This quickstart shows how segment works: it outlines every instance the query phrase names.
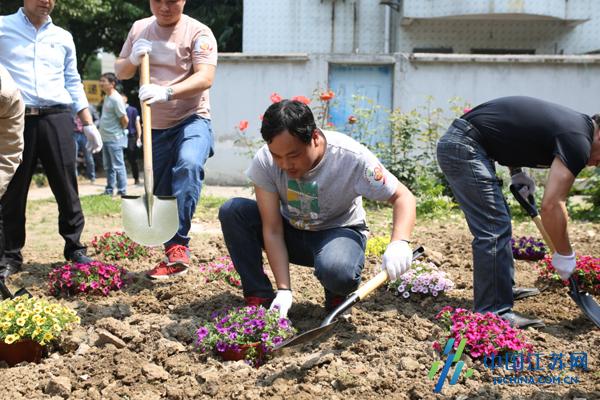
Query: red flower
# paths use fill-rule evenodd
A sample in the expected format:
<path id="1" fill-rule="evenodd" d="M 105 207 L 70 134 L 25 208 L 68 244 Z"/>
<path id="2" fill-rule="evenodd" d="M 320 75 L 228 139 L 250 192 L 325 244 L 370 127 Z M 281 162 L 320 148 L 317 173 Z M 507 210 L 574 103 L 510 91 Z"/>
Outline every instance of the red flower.
<path id="1" fill-rule="evenodd" d="M 270 98 L 272 102 L 272 103 L 276 103 L 281 101 L 282 99 L 280 95 L 275 92 L 271 94 Z"/>
<path id="2" fill-rule="evenodd" d="M 335 97 L 335 95 L 333 91 L 331 90 L 329 90 L 320 94 L 320 100 L 325 101 L 329 101 Z"/>
<path id="3" fill-rule="evenodd" d="M 248 120 L 241 120 L 238 125 L 238 129 L 242 132 L 246 130 L 247 129 L 249 124 Z"/>
<path id="4" fill-rule="evenodd" d="M 292 100 L 301 102 L 307 105 L 310 103 L 310 99 L 304 96 L 294 96 L 292 99 Z"/>
<path id="5" fill-rule="evenodd" d="M 350 124 L 354 124 L 358 121 L 357 117 L 356 117 L 352 115 L 348 117 L 348 123 Z"/>
<path id="6" fill-rule="evenodd" d="M 463 114 L 465 114 L 471 111 L 473 109 L 469 107 L 465 107 L 463 110 Z"/>

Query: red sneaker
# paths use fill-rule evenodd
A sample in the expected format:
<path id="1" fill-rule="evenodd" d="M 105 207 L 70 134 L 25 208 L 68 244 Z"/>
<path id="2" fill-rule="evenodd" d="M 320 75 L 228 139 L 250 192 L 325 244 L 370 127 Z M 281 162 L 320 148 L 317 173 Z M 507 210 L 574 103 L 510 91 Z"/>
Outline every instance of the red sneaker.
<path id="1" fill-rule="evenodd" d="M 265 308 L 269 308 L 273 300 L 273 298 L 267 298 L 252 296 L 245 296 L 244 300 L 247 306 L 262 306 Z"/>
<path id="2" fill-rule="evenodd" d="M 189 267 L 190 260 L 189 257 L 189 248 L 185 246 L 176 244 L 172 244 L 165 249 L 165 262 L 167 266 L 173 266 L 178 265 L 187 268 Z"/>
<path id="3" fill-rule="evenodd" d="M 151 270 L 146 272 L 147 276 L 151 279 L 165 280 L 184 275 L 187 273 L 188 267 L 178 264 L 171 266 L 168 265 L 164 262 L 160 262 L 156 267 Z"/>

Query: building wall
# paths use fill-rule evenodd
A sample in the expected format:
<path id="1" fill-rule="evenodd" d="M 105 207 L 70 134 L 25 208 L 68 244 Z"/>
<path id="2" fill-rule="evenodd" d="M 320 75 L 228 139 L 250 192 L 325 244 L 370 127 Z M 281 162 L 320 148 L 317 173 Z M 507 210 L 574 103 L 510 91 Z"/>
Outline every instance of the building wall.
<path id="1" fill-rule="evenodd" d="M 385 13 L 386 6 L 378 4 L 380 0 L 252 0 L 244 2 L 243 49 L 244 53 L 271 54 L 290 52 L 379 54 L 384 51 Z M 455 53 L 470 53 L 472 49 L 509 49 L 534 50 L 536 54 L 580 54 L 600 50 L 600 1 L 582 0 L 568 0 L 586 11 L 575 13 L 580 20 L 582 14 L 589 14 L 589 20 L 578 24 L 541 16 L 533 21 L 531 16 L 516 15 L 511 17 L 499 15 L 472 17 L 468 19 L 402 19 L 402 12 L 392 11 L 391 51 L 411 53 L 414 48 L 428 48 L 439 47 L 452 48 Z M 432 0 L 413 0 L 410 4 L 416 4 L 425 9 L 436 3 Z M 529 0 L 528 4 L 542 4 L 541 0 Z M 565 3 L 552 1 L 555 8 Z M 332 24 L 332 12 L 335 8 L 335 20 Z M 470 8 L 463 4 L 467 13 Z M 470 1 L 462 1 L 465 5 Z"/>
<path id="2" fill-rule="evenodd" d="M 298 95 L 310 96 L 314 89 L 327 86 L 329 63 L 374 65 L 389 64 L 394 65 L 393 105 L 406 111 L 424 106 L 427 96 L 433 96 L 433 105 L 447 109 L 448 100 L 457 96 L 475 105 L 493 98 L 508 95 L 528 95 L 553 101 L 589 114 L 600 112 L 596 96 L 600 91 L 600 56 L 486 56 L 464 55 L 417 55 L 399 54 L 384 56 L 354 55 L 334 55 L 250 56 L 241 54 L 221 56 L 216 79 L 211 92 L 212 112 L 216 154 L 207 164 L 206 178 L 208 183 L 225 185 L 246 183 L 243 172 L 250 162 L 247 149 L 235 145 L 236 127 L 240 120 L 249 120 L 248 132 L 255 138 L 259 138 L 260 121 L 259 117 L 271 103 L 269 97 L 274 91 L 286 98 Z"/>

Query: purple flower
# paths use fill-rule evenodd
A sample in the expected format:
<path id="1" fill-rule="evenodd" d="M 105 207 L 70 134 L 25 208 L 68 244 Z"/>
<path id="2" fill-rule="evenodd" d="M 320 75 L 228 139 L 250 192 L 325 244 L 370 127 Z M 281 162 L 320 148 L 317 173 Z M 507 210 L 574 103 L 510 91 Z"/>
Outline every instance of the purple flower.
<path id="1" fill-rule="evenodd" d="M 219 352 L 223 352 L 227 350 L 227 346 L 224 342 L 220 341 L 219 340 L 216 344 L 216 350 Z"/>
<path id="2" fill-rule="evenodd" d="M 203 326 L 197 330 L 198 341 L 202 341 L 208 334 L 209 332 L 207 328 Z"/>
<path id="3" fill-rule="evenodd" d="M 273 344 L 276 345 L 277 345 L 283 342 L 283 341 L 282 337 L 278 336 L 277 336 L 273 338 Z"/>
<path id="4" fill-rule="evenodd" d="M 269 334 L 267 333 L 262 333 L 261 336 L 261 341 L 264 342 L 265 342 L 269 340 Z"/>
<path id="5" fill-rule="evenodd" d="M 289 323 L 287 319 L 285 318 L 280 318 L 278 321 L 278 326 L 282 329 L 287 329 L 289 327 Z"/>

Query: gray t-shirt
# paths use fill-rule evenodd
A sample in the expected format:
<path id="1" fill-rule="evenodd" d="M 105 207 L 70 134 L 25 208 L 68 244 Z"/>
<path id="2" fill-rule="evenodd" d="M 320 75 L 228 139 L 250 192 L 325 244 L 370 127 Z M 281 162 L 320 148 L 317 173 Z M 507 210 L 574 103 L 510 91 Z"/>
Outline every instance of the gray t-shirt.
<path id="1" fill-rule="evenodd" d="M 102 114 L 100 120 L 99 129 L 103 142 L 112 142 L 120 140 L 124 135 L 124 129 L 121 125 L 120 118 L 126 115 L 126 107 L 121 95 L 116 90 L 110 95 L 105 96 L 102 109 Z"/>
<path id="2" fill-rule="evenodd" d="M 374 154 L 364 146 L 345 134 L 332 131 L 322 131 L 325 136 L 327 144 L 324 156 L 318 164 L 299 180 L 290 178 L 275 163 L 266 144 L 259 149 L 245 175 L 256 185 L 269 192 L 277 192 L 280 198 L 282 216 L 294 227 L 305 230 L 323 230 L 333 228 L 351 226 L 363 227 L 360 231 L 366 231 L 365 211 L 362 205 L 362 195 L 372 200 L 386 201 L 394 194 L 399 183 L 396 177 L 384 168 Z"/>

